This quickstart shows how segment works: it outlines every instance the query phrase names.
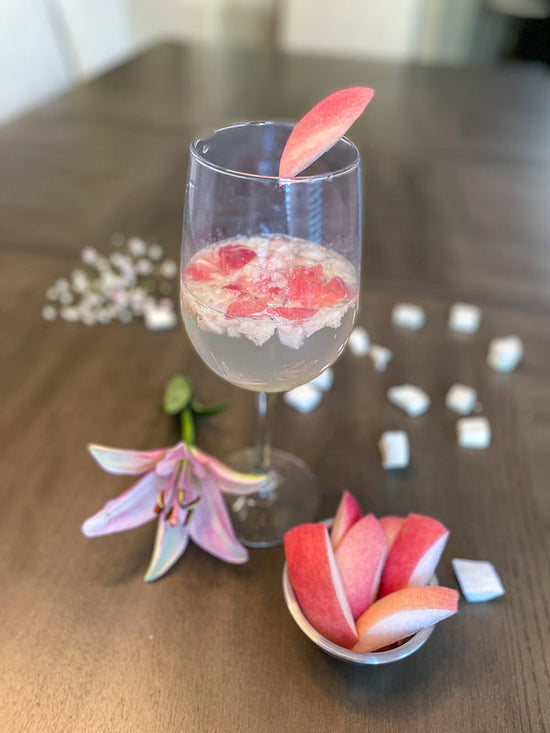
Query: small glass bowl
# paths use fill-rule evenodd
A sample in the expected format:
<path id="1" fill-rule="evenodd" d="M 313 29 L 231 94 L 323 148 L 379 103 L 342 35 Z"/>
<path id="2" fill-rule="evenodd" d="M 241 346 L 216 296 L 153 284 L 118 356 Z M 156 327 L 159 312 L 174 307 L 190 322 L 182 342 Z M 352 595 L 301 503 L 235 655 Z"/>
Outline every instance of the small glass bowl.
<path id="1" fill-rule="evenodd" d="M 340 646 L 330 641 L 320 634 L 309 622 L 304 615 L 296 598 L 288 573 L 286 562 L 283 571 L 283 594 L 289 611 L 294 620 L 303 633 L 326 653 L 336 658 L 349 662 L 365 665 L 379 665 L 398 661 L 412 654 L 424 645 L 434 630 L 434 626 L 420 630 L 404 643 L 390 650 L 366 653 L 356 652 Z M 429 584 L 435 586 L 439 584 L 435 574 Z"/>

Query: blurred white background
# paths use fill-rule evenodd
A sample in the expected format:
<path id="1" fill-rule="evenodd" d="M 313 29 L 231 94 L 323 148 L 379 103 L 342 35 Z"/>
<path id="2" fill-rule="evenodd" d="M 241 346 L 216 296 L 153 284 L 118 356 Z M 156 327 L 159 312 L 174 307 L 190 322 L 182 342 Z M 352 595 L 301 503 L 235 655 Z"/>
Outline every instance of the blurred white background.
<path id="1" fill-rule="evenodd" d="M 549 12 L 549 0 L 0 0 L 0 122 L 13 118 L 30 107 L 84 79 L 94 76 L 161 40 L 179 40 L 196 43 L 255 45 L 274 45 L 290 52 L 361 56 L 392 60 L 446 63 L 490 62 L 498 58 L 512 26 L 521 17 L 546 17 Z"/>

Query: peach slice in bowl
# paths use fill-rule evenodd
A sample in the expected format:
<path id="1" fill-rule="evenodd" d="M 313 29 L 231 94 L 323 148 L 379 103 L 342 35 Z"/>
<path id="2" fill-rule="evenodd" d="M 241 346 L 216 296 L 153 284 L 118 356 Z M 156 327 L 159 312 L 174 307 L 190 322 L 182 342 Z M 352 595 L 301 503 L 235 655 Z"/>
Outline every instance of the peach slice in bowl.
<path id="1" fill-rule="evenodd" d="M 364 653 L 345 648 L 327 639 L 314 628 L 304 615 L 296 597 L 290 580 L 286 563 L 285 563 L 282 582 L 285 601 L 288 609 L 294 621 L 304 634 L 327 654 L 344 661 L 364 665 L 381 665 L 401 660 L 411 655 L 423 646 L 432 634 L 435 625 L 422 629 L 404 641 L 386 650 Z M 430 586 L 438 586 L 437 576 L 433 575 Z"/>

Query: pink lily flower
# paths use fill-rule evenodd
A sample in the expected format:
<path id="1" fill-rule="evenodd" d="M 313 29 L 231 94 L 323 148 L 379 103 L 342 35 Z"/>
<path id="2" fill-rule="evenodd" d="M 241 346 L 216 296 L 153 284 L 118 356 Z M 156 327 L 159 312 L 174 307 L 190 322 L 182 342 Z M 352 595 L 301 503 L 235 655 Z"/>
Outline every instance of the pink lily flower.
<path id="1" fill-rule="evenodd" d="M 97 513 L 85 521 L 81 528 L 84 535 L 92 537 L 133 529 L 154 519 L 159 519 L 153 553 L 144 580 L 150 582 L 162 576 L 183 554 L 190 538 L 204 550 L 228 562 L 243 563 L 248 560 L 248 552 L 236 538 L 221 492 L 236 494 L 247 494 L 260 490 L 266 476 L 239 473 L 194 446 L 180 442 L 171 448 L 148 451 L 119 450 L 97 445 L 88 446 L 92 456 L 103 469 L 114 474 L 143 475 L 132 487 L 115 499 L 110 501 Z"/>

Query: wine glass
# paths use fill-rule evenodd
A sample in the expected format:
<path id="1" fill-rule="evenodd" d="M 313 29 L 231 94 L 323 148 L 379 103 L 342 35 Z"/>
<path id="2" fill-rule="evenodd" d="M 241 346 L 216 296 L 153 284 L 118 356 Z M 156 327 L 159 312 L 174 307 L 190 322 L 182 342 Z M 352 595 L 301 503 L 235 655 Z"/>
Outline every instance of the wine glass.
<path id="1" fill-rule="evenodd" d="M 266 484 L 255 495 L 232 497 L 228 504 L 237 537 L 248 546 L 269 546 L 279 544 L 288 528 L 315 518 L 319 496 L 317 481 L 305 464 L 293 455 L 271 448 L 272 420 L 275 395 L 310 381 L 335 361 L 345 347 L 357 312 L 361 251 L 360 159 L 357 148 L 344 137 L 299 176 L 287 179 L 278 178 L 279 159 L 293 126 L 284 122 L 248 122 L 225 127 L 191 144 L 182 241 L 181 278 L 182 314 L 187 333 L 198 354 L 215 373 L 231 383 L 256 393 L 259 417 L 257 446 L 233 453 L 226 461 L 239 471 L 266 473 Z"/>

